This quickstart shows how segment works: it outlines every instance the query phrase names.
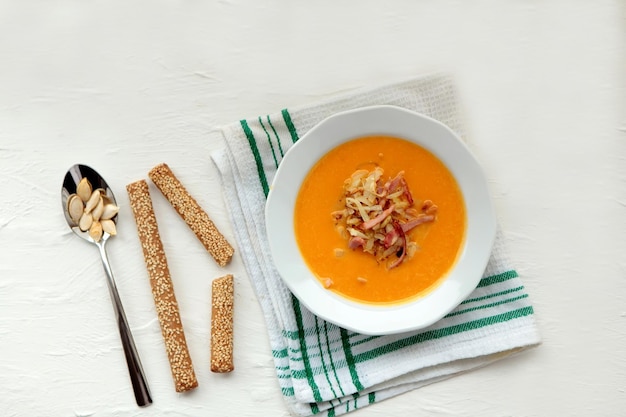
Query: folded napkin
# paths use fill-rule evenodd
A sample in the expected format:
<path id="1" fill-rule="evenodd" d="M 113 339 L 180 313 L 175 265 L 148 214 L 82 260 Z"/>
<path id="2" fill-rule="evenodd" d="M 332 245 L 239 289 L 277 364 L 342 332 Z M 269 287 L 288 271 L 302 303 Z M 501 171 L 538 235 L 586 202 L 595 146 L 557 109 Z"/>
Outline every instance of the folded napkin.
<path id="1" fill-rule="evenodd" d="M 301 416 L 320 414 L 331 416 L 342 414 L 439 380 L 486 364 L 539 343 L 532 307 L 521 281 L 506 257 L 502 236 L 498 233 L 490 260 L 477 289 L 450 314 L 426 329 L 396 335 L 368 336 L 349 331 L 318 318 L 304 307 L 282 282 L 272 262 L 264 221 L 264 207 L 271 182 L 284 155 L 295 142 L 317 123 L 336 112 L 371 105 L 386 104 L 400 106 L 429 116 L 442 122 L 462 136 L 463 131 L 452 81 L 446 76 L 431 75 L 406 81 L 353 92 L 313 105 L 288 109 L 244 120 L 222 127 L 225 148 L 210 155 L 218 169 L 240 253 L 264 313 L 280 388 L 292 413 Z"/>

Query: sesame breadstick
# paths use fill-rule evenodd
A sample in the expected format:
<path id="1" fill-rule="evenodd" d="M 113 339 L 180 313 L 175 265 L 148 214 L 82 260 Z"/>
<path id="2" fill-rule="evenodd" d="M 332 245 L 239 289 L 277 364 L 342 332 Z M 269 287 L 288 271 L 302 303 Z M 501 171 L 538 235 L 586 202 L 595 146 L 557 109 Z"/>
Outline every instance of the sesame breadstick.
<path id="1" fill-rule="evenodd" d="M 216 279 L 212 282 L 212 306 L 211 329 L 211 371 L 218 373 L 230 372 L 234 370 L 233 357 L 233 318 L 234 296 L 234 283 L 233 276 L 229 274 L 223 277 Z"/>
<path id="2" fill-rule="evenodd" d="M 229 263 L 234 253 L 234 249 L 216 227 L 207 214 L 185 188 L 173 173 L 167 164 L 161 163 L 149 171 L 149 176 L 153 182 L 191 229 L 220 266 L 224 266 Z"/>
<path id="3" fill-rule="evenodd" d="M 163 246 L 160 237 L 147 183 L 144 179 L 127 185 L 127 190 L 130 200 L 130 204 L 136 221 L 139 238 L 142 246 L 144 258 L 149 275 L 152 292 L 171 370 L 175 385 L 176 392 L 183 392 L 196 388 L 198 384 L 189 353 L 170 274 Z"/>

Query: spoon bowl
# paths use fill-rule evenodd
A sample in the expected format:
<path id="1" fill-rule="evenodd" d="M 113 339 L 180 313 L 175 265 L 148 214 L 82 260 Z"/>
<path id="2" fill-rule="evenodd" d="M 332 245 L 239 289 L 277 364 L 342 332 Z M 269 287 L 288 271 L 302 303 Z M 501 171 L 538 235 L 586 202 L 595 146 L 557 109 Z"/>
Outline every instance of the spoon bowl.
<path id="1" fill-rule="evenodd" d="M 73 195 L 80 194 L 79 185 L 84 178 L 89 182 L 89 194 L 92 194 L 91 189 L 100 190 L 101 204 L 104 200 L 108 204 L 117 205 L 113 192 L 104 179 L 94 170 L 87 165 L 76 164 L 69 169 L 65 176 L 61 192 L 62 207 L 68 225 L 75 234 L 98 247 L 101 258 L 107 277 L 107 282 L 117 322 L 136 401 L 139 406 L 146 406 L 152 403 L 151 397 L 139 356 L 124 311 L 117 289 L 105 247 L 108 240 L 115 232 L 108 232 L 101 229 L 95 239 L 90 231 L 81 229 L 79 222 L 70 213 L 69 202 Z M 115 214 L 106 219 L 116 224 L 119 216 L 115 210 Z M 87 198 L 77 197 L 83 200 L 82 205 Z"/>
<path id="2" fill-rule="evenodd" d="M 92 243 L 99 244 L 90 235 L 87 231 L 82 231 L 76 221 L 70 216 L 68 208 L 68 200 L 72 194 L 76 194 L 78 185 L 83 178 L 86 178 L 92 186 L 93 189 L 101 189 L 103 192 L 103 197 L 107 199 L 111 204 L 117 205 L 114 195 L 111 189 L 102 177 L 93 169 L 87 165 L 75 164 L 67 172 L 63 182 L 61 198 L 63 210 L 66 220 L 72 231 L 80 237 Z M 111 237 L 111 233 L 103 232 L 101 240 L 103 242 L 107 240 Z M 110 219 L 117 225 L 118 215 L 116 214 Z"/>

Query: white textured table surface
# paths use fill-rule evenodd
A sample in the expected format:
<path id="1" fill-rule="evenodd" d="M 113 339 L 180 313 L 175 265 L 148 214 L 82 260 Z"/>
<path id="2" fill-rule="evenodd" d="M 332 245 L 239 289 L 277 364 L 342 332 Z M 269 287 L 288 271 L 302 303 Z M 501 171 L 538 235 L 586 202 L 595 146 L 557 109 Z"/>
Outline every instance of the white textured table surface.
<path id="1" fill-rule="evenodd" d="M 513 261 L 533 301 L 544 344 L 529 352 L 354 412 L 354 416 L 622 416 L 626 407 L 626 5 L 620 1 L 386 1 L 344 2 L 140 1 L 136 2 L 4 1 L 0 1 L 0 411 L 3 416 L 288 416 L 277 382 L 261 313 L 238 254 L 225 270 L 220 270 L 163 198 L 153 198 L 200 387 L 188 395 L 175 394 L 125 187 L 127 183 L 144 178 L 152 166 L 166 161 L 230 240 L 234 239 L 209 153 L 220 145 L 211 129 L 222 124 L 325 98 L 337 92 L 399 80 L 437 70 L 454 75 L 466 114 L 471 145 L 484 165 Z M 60 187 L 65 170 L 78 161 L 93 166 L 109 180 L 121 206 L 119 235 L 108 245 L 119 288 L 152 391 L 154 405 L 140 410 L 134 403 L 103 272 L 95 249 L 70 233 L 61 214 Z M 227 376 L 209 372 L 210 282 L 227 271 L 236 275 L 235 372 Z"/>

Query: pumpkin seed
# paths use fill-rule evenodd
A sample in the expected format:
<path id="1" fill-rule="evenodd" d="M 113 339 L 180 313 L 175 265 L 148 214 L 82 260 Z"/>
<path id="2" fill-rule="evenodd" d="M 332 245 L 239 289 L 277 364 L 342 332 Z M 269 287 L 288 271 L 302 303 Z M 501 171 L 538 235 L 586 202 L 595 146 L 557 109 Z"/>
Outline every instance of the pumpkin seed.
<path id="1" fill-rule="evenodd" d="M 89 229 L 89 235 L 91 236 L 94 241 L 99 242 L 102 237 L 103 233 L 103 229 L 101 223 L 98 221 L 94 221 Z"/>
<path id="2" fill-rule="evenodd" d="M 109 203 L 110 204 L 105 204 L 104 207 L 103 212 L 101 216 L 100 215 L 101 219 L 111 219 L 118 213 L 119 209 L 119 207 L 113 204 Z"/>
<path id="3" fill-rule="evenodd" d="M 116 234 L 116 227 L 115 223 L 111 220 L 107 219 L 104 219 L 100 221 L 103 231 L 110 234 L 111 236 L 115 236 Z"/>
<path id="4" fill-rule="evenodd" d="M 86 213 L 90 213 L 96 206 L 101 198 L 100 190 L 98 189 L 94 190 L 86 203 L 85 207 L 85 211 Z"/>
<path id="5" fill-rule="evenodd" d="M 68 199 L 68 212 L 72 220 L 77 224 L 79 222 L 84 210 L 84 204 L 81 198 L 76 194 L 72 194 Z"/>
<path id="6" fill-rule="evenodd" d="M 83 202 L 87 202 L 89 199 L 92 193 L 92 187 L 90 183 L 86 177 L 82 178 L 77 187 L 77 192 L 76 190 L 77 195 L 81 198 Z"/>
<path id="7" fill-rule="evenodd" d="M 83 213 L 79 221 L 79 226 L 80 230 L 85 231 L 89 230 L 92 225 L 93 221 L 93 216 L 89 213 Z"/>
<path id="8" fill-rule="evenodd" d="M 104 206 L 102 198 L 99 198 L 98 202 L 95 208 L 93 209 L 92 214 L 94 221 L 98 221 L 101 217 L 104 209 Z"/>

